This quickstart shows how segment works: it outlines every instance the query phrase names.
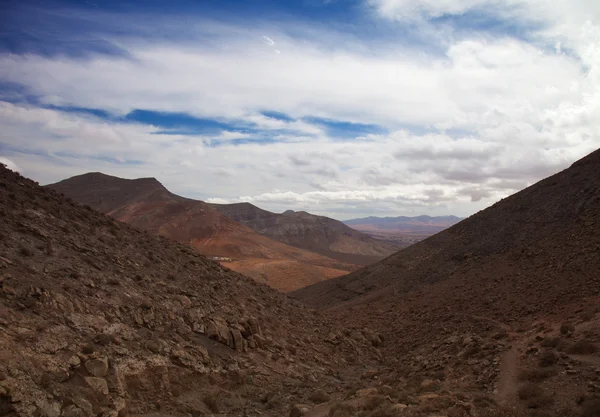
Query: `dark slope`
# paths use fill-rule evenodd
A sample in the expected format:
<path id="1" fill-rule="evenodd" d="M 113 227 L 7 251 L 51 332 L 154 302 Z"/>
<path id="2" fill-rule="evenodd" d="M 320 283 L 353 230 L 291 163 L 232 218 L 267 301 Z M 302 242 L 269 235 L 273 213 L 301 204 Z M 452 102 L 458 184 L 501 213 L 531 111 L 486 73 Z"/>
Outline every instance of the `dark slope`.
<path id="1" fill-rule="evenodd" d="M 483 393 L 482 401 L 509 406 L 514 411 L 488 414 L 495 416 L 598 416 L 598 368 L 600 364 L 600 181 L 600 151 L 596 151 L 565 170 L 495 204 L 491 207 L 428 239 L 405 249 L 381 262 L 346 276 L 300 290 L 293 294 L 305 303 L 325 309 L 334 318 L 374 329 L 385 339 L 384 356 L 395 359 L 399 378 L 411 379 L 427 373 L 434 386 Z M 474 412 L 460 415 L 487 415 Z"/>
<path id="2" fill-rule="evenodd" d="M 383 289 L 387 293 L 399 294 L 449 279 L 455 279 L 459 286 L 451 295 L 468 299 L 466 289 L 473 289 L 477 294 L 472 301 L 477 304 L 493 303 L 498 314 L 519 314 L 529 310 L 535 311 L 549 303 L 560 304 L 589 294 L 598 283 L 600 267 L 600 151 L 596 151 L 574 164 L 569 168 L 495 204 L 450 228 L 393 255 L 381 262 L 345 276 L 300 290 L 295 293 L 298 298 L 317 307 L 326 307 Z"/>
<path id="3" fill-rule="evenodd" d="M 318 253 L 325 256 L 345 262 L 364 265 L 380 260 L 397 250 L 397 247 L 387 242 L 380 241 L 351 228 L 339 221 L 322 216 L 313 215 L 303 211 L 296 212 L 289 210 L 281 214 L 273 213 L 259 208 L 249 203 L 225 204 L 213 204 L 212 206 L 228 217 L 251 228 L 259 233 L 286 244 Z"/>

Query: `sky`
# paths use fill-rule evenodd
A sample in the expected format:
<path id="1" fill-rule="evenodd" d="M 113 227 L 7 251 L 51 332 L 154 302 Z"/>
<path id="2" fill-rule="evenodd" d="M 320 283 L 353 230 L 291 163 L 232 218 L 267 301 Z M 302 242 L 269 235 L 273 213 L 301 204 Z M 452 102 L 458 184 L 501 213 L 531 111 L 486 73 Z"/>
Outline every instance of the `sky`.
<path id="1" fill-rule="evenodd" d="M 271 211 L 302 210 L 342 219 L 367 216 L 448 215 L 468 216 L 564 168 L 600 146 L 600 3 L 596 0 L 257 0 L 142 0 L 5 0 L 0 3 L 0 161 L 44 185 L 93 170 L 125 178 L 154 177 L 176 194 L 217 203 L 249 202 Z"/>

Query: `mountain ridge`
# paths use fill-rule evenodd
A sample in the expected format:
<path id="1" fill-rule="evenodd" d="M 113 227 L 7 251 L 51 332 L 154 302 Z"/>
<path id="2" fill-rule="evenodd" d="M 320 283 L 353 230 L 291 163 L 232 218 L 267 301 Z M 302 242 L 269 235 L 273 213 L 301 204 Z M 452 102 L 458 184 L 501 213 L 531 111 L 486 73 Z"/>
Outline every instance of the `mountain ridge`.
<path id="1" fill-rule="evenodd" d="M 78 202 L 89 206 L 135 227 L 168 237 L 180 242 L 192 245 L 205 255 L 223 258 L 221 261 L 231 268 L 282 290 L 287 291 L 324 279 L 345 274 L 357 267 L 321 255 L 287 245 L 257 233 L 251 229 L 223 215 L 205 202 L 182 197 L 172 193 L 154 178 L 126 179 L 95 173 L 90 173 L 73 177 L 47 186 L 63 193 Z"/>
<path id="2" fill-rule="evenodd" d="M 397 250 L 398 246 L 391 243 L 375 239 L 346 225 L 342 222 L 323 216 L 314 215 L 303 211 L 288 210 L 280 214 L 267 211 L 248 203 L 235 203 L 233 204 L 211 204 L 216 209 L 231 219 L 246 225 L 259 233 L 286 244 L 315 252 L 340 261 L 363 265 L 371 263 L 384 258 Z"/>

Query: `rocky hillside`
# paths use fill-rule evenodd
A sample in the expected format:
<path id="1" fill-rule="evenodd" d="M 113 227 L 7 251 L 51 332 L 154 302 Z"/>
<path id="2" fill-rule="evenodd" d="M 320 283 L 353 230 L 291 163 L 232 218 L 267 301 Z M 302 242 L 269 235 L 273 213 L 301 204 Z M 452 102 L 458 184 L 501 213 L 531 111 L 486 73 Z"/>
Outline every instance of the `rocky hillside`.
<path id="1" fill-rule="evenodd" d="M 243 225 L 228 218 L 204 202 L 181 197 L 170 192 L 154 178 L 129 180 L 97 173 L 90 173 L 70 178 L 48 186 L 80 203 L 91 207 L 138 228 L 167 237 L 195 247 L 200 253 L 210 256 L 224 258 L 223 265 L 284 291 L 296 289 L 329 278 L 339 276 L 356 269 L 356 267 L 318 254 L 286 245 L 262 235 Z"/>
<path id="2" fill-rule="evenodd" d="M 495 204 L 489 208 L 430 238 L 403 250 L 381 262 L 346 276 L 300 290 L 294 294 L 299 299 L 314 306 L 327 309 L 332 316 L 375 329 L 385 337 L 387 357 L 400 357 L 398 365 L 409 375 L 429 370 L 440 370 L 439 383 L 447 387 L 450 379 L 455 389 L 482 389 L 498 404 L 511 404 L 532 415 L 570 416 L 574 415 L 599 416 L 600 376 L 600 309 L 600 149 L 575 163 L 569 168 Z"/>
<path id="3" fill-rule="evenodd" d="M 225 204 L 213 204 L 212 206 L 231 219 L 243 224 L 262 234 L 280 242 L 317 253 L 344 262 L 362 265 L 366 265 L 382 259 L 398 250 L 398 246 L 375 239 L 365 234 L 353 229 L 341 222 L 327 217 L 313 215 L 303 211 L 296 212 L 291 210 L 278 214 L 263 210 L 249 203 Z"/>
<path id="4" fill-rule="evenodd" d="M 342 327 L 268 287 L 225 268 L 181 244 L 130 227 L 83 206 L 0 166 L 0 416 L 198 416 L 211 415 L 286 416 L 294 404 L 343 400 L 342 386 L 364 386 L 360 378 L 365 372 L 378 367 L 381 357 L 375 345 L 379 337 L 367 330 Z"/>

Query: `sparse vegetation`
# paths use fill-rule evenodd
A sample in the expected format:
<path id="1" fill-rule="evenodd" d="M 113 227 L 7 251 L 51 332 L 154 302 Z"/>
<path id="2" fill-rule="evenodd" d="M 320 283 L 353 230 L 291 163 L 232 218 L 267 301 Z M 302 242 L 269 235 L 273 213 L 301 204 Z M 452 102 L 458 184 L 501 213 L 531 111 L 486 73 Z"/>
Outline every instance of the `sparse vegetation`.
<path id="1" fill-rule="evenodd" d="M 560 328 L 560 333 L 564 335 L 566 335 L 574 332 L 575 331 L 575 327 L 570 323 L 563 323 Z"/>
<path id="2" fill-rule="evenodd" d="M 595 398 L 584 402 L 581 412 L 581 417 L 596 417 L 600 416 L 600 398 Z"/>
<path id="3" fill-rule="evenodd" d="M 559 358 L 557 354 L 554 352 L 549 350 L 545 350 L 540 356 L 539 361 L 539 365 L 542 367 L 546 367 L 551 366 L 557 363 Z"/>
<path id="4" fill-rule="evenodd" d="M 32 257 L 34 254 L 34 252 L 30 249 L 24 246 L 22 246 L 19 250 L 19 254 L 24 257 Z"/>
<path id="5" fill-rule="evenodd" d="M 535 382 L 539 382 L 547 379 L 558 374 L 557 368 L 552 367 L 542 367 L 544 368 L 539 368 L 524 370 L 519 373 L 518 378 L 522 381 Z"/>
<path id="6" fill-rule="evenodd" d="M 589 341 L 584 340 L 580 340 L 571 345 L 566 351 L 571 354 L 575 354 L 590 355 L 596 353 L 598 349 L 597 345 Z"/>
<path id="7" fill-rule="evenodd" d="M 204 403 L 211 412 L 215 413 L 219 413 L 220 411 L 220 397 L 218 392 L 213 392 L 209 394 L 207 394 L 203 397 L 203 401 Z"/>
<path id="8" fill-rule="evenodd" d="M 309 400 L 315 404 L 319 404 L 327 402 L 330 400 L 330 396 L 322 390 L 318 390 L 309 396 Z"/>

